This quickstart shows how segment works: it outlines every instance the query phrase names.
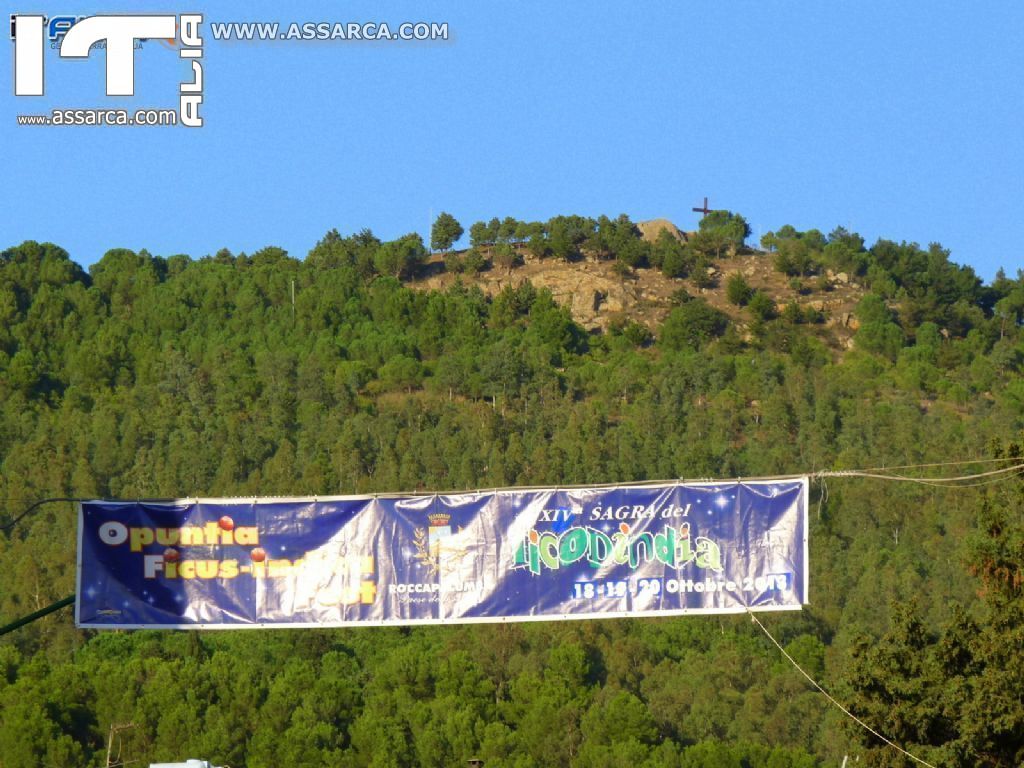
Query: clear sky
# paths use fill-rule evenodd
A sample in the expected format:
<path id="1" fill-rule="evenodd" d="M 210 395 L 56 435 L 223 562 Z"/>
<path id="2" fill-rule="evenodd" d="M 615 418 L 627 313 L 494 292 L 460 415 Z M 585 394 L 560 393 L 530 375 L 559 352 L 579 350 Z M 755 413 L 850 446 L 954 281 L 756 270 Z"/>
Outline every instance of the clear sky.
<path id="1" fill-rule="evenodd" d="M 114 246 L 199 257 L 222 248 L 249 252 L 273 243 L 301 258 L 330 227 L 349 233 L 367 226 L 384 238 L 428 229 L 431 213 L 448 210 L 464 224 L 496 215 L 538 220 L 569 213 L 666 217 L 691 230 L 699 217 L 689 210 L 707 195 L 712 206 L 741 212 L 757 234 L 786 224 L 829 231 L 838 223 L 875 238 L 941 243 L 988 281 L 1000 265 L 1013 275 L 1024 263 L 1017 246 L 1024 179 L 1024 3 L 731 1 L 608 3 L 450 1 L 289 3 L 285 9 L 270 2 L 112 5 L 104 2 L 34 2 L 6 12 L 105 13 L 138 10 L 205 14 L 203 128 L 19 127 L 14 116 L 63 107 L 174 107 L 184 69 L 174 50 L 153 42 L 136 54 L 136 97 L 107 98 L 103 85 L 104 52 L 76 62 L 46 54 L 46 97 L 13 97 L 13 50 L 0 61 L 0 146 L 4 182 L 0 188 L 0 248 L 29 239 L 56 241 L 86 266 Z M 209 22 L 250 21 L 429 21 L 449 23 L 448 42 L 216 42 L 210 36 Z"/>

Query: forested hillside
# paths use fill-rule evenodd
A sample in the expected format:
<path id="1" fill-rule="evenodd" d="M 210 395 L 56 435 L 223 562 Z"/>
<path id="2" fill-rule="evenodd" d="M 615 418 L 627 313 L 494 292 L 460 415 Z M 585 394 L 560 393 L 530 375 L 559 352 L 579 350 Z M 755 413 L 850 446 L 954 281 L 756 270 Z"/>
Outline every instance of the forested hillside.
<path id="1" fill-rule="evenodd" d="M 940 247 L 881 241 L 869 248 L 854 232 L 778 229 L 751 252 L 743 218 L 719 211 L 690 236 L 644 238 L 628 218 L 560 216 L 545 222 L 495 221 L 471 226 L 472 249 L 452 251 L 462 228 L 440 218 L 431 244 L 460 279 L 443 291 L 409 286 L 429 257 L 417 235 L 383 243 L 367 231 L 345 237 L 332 231 L 302 260 L 275 248 L 194 259 L 113 249 L 86 271 L 57 245 L 26 242 L 0 254 L 0 527 L 33 501 L 47 497 L 147 497 L 328 494 L 761 475 L 1014 457 L 1024 422 L 1024 275 L 984 283 Z M 304 630 L 225 633 L 77 632 L 68 610 L 0 638 L 0 767 L 102 765 L 110 723 L 134 723 L 124 734 L 124 755 L 142 762 L 199 757 L 230 766 L 453 766 L 477 756 L 489 767 L 791 767 L 840 765 L 845 754 L 867 765 L 907 766 L 913 763 L 861 732 L 817 694 L 748 618 L 686 618 L 399 629 Z M 812 487 L 810 605 L 801 613 L 767 615 L 762 621 L 804 668 L 879 730 L 936 766 L 1018 766 L 1024 759 L 1024 489 L 1019 478 L 959 490 L 834 477 Z M 663 319 L 653 329 L 622 310 L 592 333 L 546 290 L 514 281 L 492 297 L 474 285 L 475 274 L 532 261 L 613 263 L 623 282 L 657 272 L 673 286 Z M 74 592 L 75 522 L 72 504 L 51 504 L 0 534 L 0 625 Z M 858 293 L 852 321 L 839 324 L 798 297 L 831 291 L 828 275 L 842 273 Z M 763 260 L 791 294 L 782 297 L 725 275 L 740 257 Z M 978 472 L 977 465 L 915 470 L 918 475 Z"/>

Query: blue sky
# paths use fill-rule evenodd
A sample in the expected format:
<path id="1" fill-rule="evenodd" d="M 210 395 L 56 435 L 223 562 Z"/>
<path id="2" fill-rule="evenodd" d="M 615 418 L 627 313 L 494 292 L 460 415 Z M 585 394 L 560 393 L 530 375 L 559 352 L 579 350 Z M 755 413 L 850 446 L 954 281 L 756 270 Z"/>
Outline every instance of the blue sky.
<path id="1" fill-rule="evenodd" d="M 81 62 L 46 56 L 47 96 L 13 97 L 12 52 L 0 59 L 0 144 L 5 174 L 0 196 L 0 248 L 30 239 L 55 241 L 86 265 L 114 246 L 199 257 L 225 247 L 238 253 L 276 244 L 301 258 L 330 227 L 348 233 L 367 226 L 384 238 L 428 229 L 431 213 L 447 210 L 465 224 L 497 215 L 537 220 L 564 213 L 665 217 L 690 230 L 700 200 L 745 214 L 756 234 L 789 223 L 798 228 L 848 226 L 872 240 L 938 241 L 989 280 L 1000 265 L 1013 275 L 1023 263 L 1016 246 L 1024 184 L 1024 3 L 968 3 L 692 2 L 391 2 L 293 3 L 284 11 L 269 2 L 123 5 L 59 0 L 51 7 L 17 5 L 6 12 L 99 13 L 138 10 L 205 13 L 203 128 L 38 128 L 16 126 L 15 114 L 43 113 L 54 107 L 173 107 L 184 67 L 172 49 L 152 43 L 136 54 L 136 97 L 105 97 L 102 51 Z M 209 21 L 447 21 L 452 39 L 443 43 L 214 42 Z"/>

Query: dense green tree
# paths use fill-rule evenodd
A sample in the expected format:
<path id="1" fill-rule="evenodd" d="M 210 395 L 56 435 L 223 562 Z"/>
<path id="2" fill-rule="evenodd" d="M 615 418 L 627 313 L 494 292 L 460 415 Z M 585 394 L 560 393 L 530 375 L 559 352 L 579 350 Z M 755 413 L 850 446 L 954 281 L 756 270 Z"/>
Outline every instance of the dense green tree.
<path id="1" fill-rule="evenodd" d="M 511 273 L 513 268 L 520 262 L 519 256 L 516 250 L 507 242 L 503 242 L 494 248 L 493 258 L 495 265 Z"/>
<path id="2" fill-rule="evenodd" d="M 581 247 L 595 231 L 595 222 L 591 219 L 579 216 L 556 216 L 549 220 L 546 226 L 548 246 L 552 255 L 558 258 L 568 261 L 573 261 L 581 257 Z"/>
<path id="3" fill-rule="evenodd" d="M 485 222 L 478 221 L 471 225 L 469 232 L 471 247 L 476 247 L 493 244 L 496 238 L 496 233 L 493 233 Z"/>
<path id="4" fill-rule="evenodd" d="M 803 277 L 814 273 L 817 269 L 815 254 L 807 240 L 800 238 L 787 238 L 779 241 L 777 247 L 774 264 L 776 270 L 786 275 Z"/>
<path id="5" fill-rule="evenodd" d="M 858 304 L 857 313 L 860 324 L 856 337 L 857 344 L 860 348 L 885 355 L 891 359 L 895 358 L 903 344 L 904 337 L 901 329 L 894 321 L 894 316 L 881 297 L 874 294 L 868 294 Z"/>
<path id="6" fill-rule="evenodd" d="M 849 232 L 844 227 L 837 227 L 828 235 L 828 242 L 822 251 L 823 259 L 836 270 L 844 271 L 857 275 L 861 275 L 865 273 L 869 264 L 869 258 L 864 247 L 864 239 L 857 234 Z"/>
<path id="7" fill-rule="evenodd" d="M 379 273 L 399 278 L 411 275 L 424 261 L 426 257 L 426 250 L 419 235 L 410 234 L 396 240 L 385 243 L 379 247 L 374 255 L 374 266 Z"/>
<path id="8" fill-rule="evenodd" d="M 846 678 L 854 711 L 911 751 L 931 762 L 954 766 L 1016 766 L 1024 759 L 1024 610 L 1024 486 L 1016 479 L 1011 485 L 987 492 L 980 504 L 978 526 L 966 555 L 968 569 L 979 578 L 984 614 L 978 620 L 959 607 L 940 632 L 928 627 L 916 606 L 895 605 L 893 625 L 878 642 L 865 636 L 854 647 L 853 663 Z M 854 733 L 867 746 L 868 765 L 909 766 L 914 762 L 863 732 Z M 1021 455 L 1015 444 L 1010 449 L 1010 458 Z"/>
<path id="9" fill-rule="evenodd" d="M 686 277 L 693 265 L 693 256 L 691 251 L 687 250 L 683 242 L 668 231 L 663 229 L 651 247 L 650 261 L 653 266 L 660 268 L 666 277 L 675 278 Z"/>
<path id="10" fill-rule="evenodd" d="M 485 269 L 488 265 L 488 261 L 482 250 L 477 248 L 471 248 L 462 255 L 461 266 L 461 270 L 471 275 L 474 275 Z"/>
<path id="11" fill-rule="evenodd" d="M 441 212 L 433 224 L 431 231 L 431 249 L 446 252 L 451 249 L 452 245 L 462 237 L 464 230 L 460 223 L 450 214 L 446 212 Z"/>
<path id="12" fill-rule="evenodd" d="M 671 350 L 698 349 L 714 338 L 723 334 L 728 324 L 728 319 L 725 314 L 710 306 L 703 299 L 695 298 L 673 309 L 663 324 L 658 342 L 664 347 Z"/>
<path id="13" fill-rule="evenodd" d="M 735 250 L 743 246 L 746 239 L 750 234 L 750 229 L 745 219 L 740 215 L 729 211 L 720 210 L 710 212 L 701 219 L 698 231 L 692 242 L 693 247 L 705 255 L 720 258 L 727 249 Z"/>
<path id="14" fill-rule="evenodd" d="M 500 244 L 508 244 L 513 242 L 517 239 L 516 234 L 519 229 L 521 223 L 512 217 L 505 217 L 501 222 L 497 229 L 495 240 Z"/>

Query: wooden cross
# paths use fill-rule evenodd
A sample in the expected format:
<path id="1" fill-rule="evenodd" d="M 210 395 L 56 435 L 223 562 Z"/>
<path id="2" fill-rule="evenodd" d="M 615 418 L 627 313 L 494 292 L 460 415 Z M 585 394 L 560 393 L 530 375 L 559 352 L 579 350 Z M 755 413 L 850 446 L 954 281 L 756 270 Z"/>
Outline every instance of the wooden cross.
<path id="1" fill-rule="evenodd" d="M 692 208 L 693 211 L 702 213 L 702 217 L 706 215 L 712 211 L 708 207 L 708 198 L 704 197 L 703 207 L 696 207 Z"/>

